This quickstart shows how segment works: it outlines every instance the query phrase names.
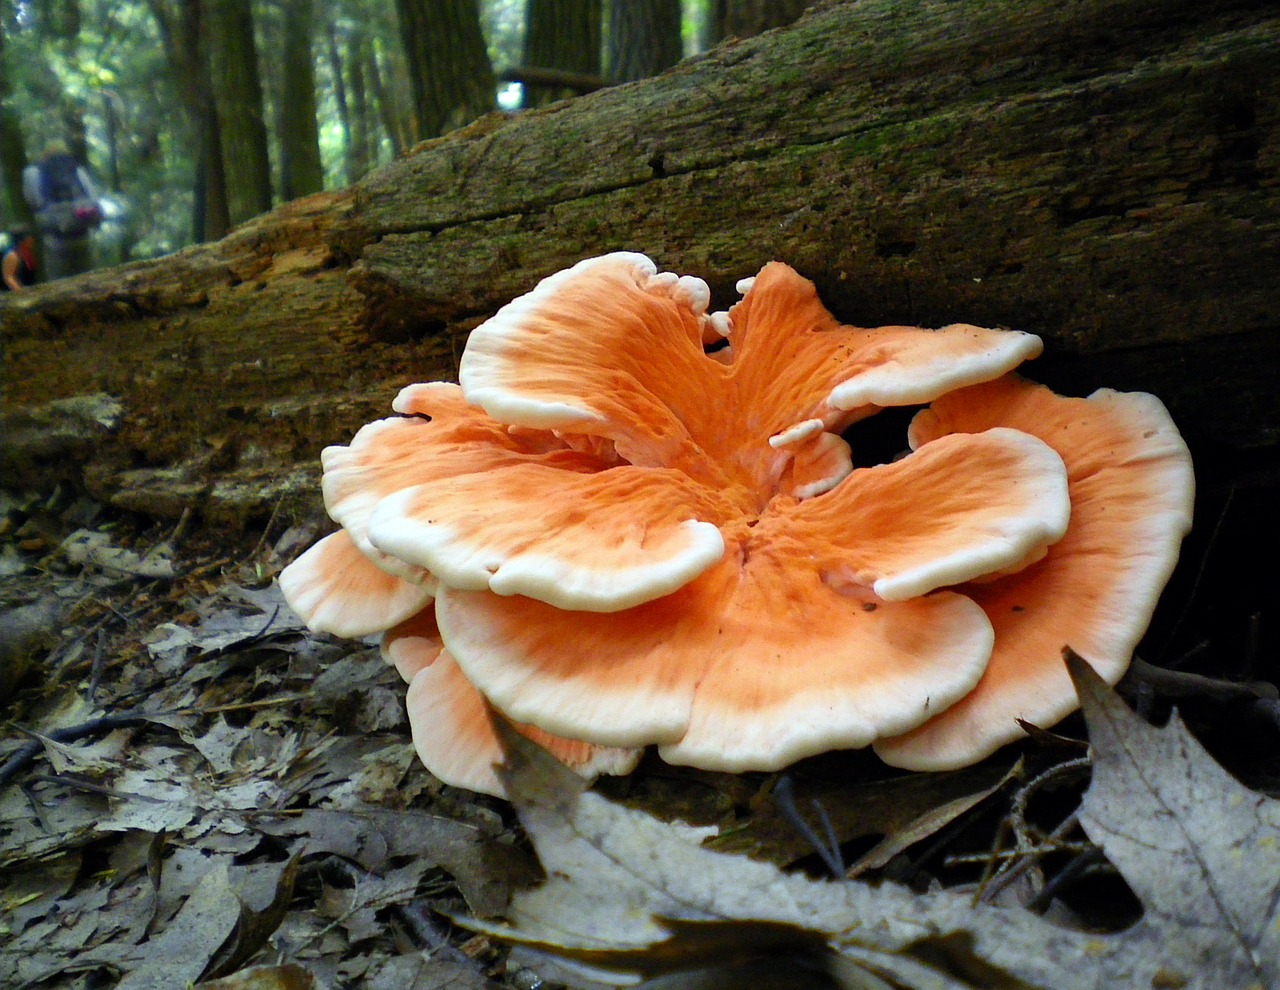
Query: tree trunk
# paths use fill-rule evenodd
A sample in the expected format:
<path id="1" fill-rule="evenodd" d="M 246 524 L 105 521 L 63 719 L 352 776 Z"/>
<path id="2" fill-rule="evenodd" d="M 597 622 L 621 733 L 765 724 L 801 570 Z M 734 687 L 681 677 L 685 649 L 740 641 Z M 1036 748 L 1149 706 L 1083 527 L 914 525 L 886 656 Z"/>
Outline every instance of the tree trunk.
<path id="1" fill-rule="evenodd" d="M 683 55 L 681 36 L 681 0 L 612 0 L 607 37 L 609 77 L 616 82 L 634 81 L 652 76 L 676 64 Z"/>
<path id="2" fill-rule="evenodd" d="M 328 62 L 344 152 L 344 175 L 348 183 L 357 180 L 365 170 L 357 168 L 357 163 L 363 155 L 363 146 L 357 152 L 352 143 L 353 123 L 351 105 L 347 95 L 346 70 L 336 27 L 332 22 L 325 27 L 326 55 Z"/>
<path id="3" fill-rule="evenodd" d="M 368 95 L 390 143 L 394 157 L 399 157 L 411 142 L 408 115 L 401 112 L 400 102 L 393 95 L 392 88 L 401 74 L 402 62 L 392 58 L 365 33 L 361 50 L 368 52 L 368 59 L 362 63 L 367 71 Z M 373 113 L 369 112 L 368 120 L 372 123 Z M 370 148 L 376 147 L 377 141 L 373 140 Z M 369 133 L 374 135 L 374 128 L 370 126 Z M 385 63 L 387 71 L 382 71 Z"/>
<path id="4" fill-rule="evenodd" d="M 283 7 L 283 58 L 280 105 L 277 112 L 281 159 L 281 193 L 285 200 L 319 191 L 324 186 L 324 174 L 320 156 L 316 108 L 314 60 L 312 51 L 313 19 L 313 0 L 285 0 Z"/>
<path id="5" fill-rule="evenodd" d="M 201 4 L 182 0 L 149 0 L 149 6 L 159 26 L 173 75 L 183 103 L 196 151 L 192 180 L 192 238 L 196 243 L 221 238 L 230 227 L 220 139 L 209 67 L 205 54 L 206 18 L 202 15 Z"/>
<path id="6" fill-rule="evenodd" d="M 495 85 L 484 39 L 476 0 L 397 0 L 403 45 L 410 73 L 419 140 L 439 135 L 473 120 L 495 106 Z"/>
<path id="7" fill-rule="evenodd" d="M 601 52 L 602 0 L 529 0 L 526 12 L 526 32 L 523 57 L 524 67 L 561 70 L 586 76 L 598 76 L 600 72 Z M 545 105 L 574 94 L 572 89 L 524 83 L 524 106 L 529 107 Z"/>
<path id="8" fill-rule="evenodd" d="M 4 154 L 0 155 L 0 168 L 3 172 L 4 200 L 7 210 L 5 215 L 29 227 L 33 222 L 32 211 L 23 194 L 23 173 L 29 162 L 26 154 L 23 130 L 20 120 L 11 108 L 11 88 L 4 50 L 5 40 L 4 31 L 0 29 L 0 148 L 4 148 Z"/>
<path id="9" fill-rule="evenodd" d="M 348 153 L 348 168 L 353 181 L 364 176 L 376 160 L 377 128 L 378 118 L 366 80 L 366 67 L 374 64 L 374 54 L 368 37 L 362 29 L 358 29 L 348 40 L 348 63 L 350 72 L 351 138 Z"/>
<path id="10" fill-rule="evenodd" d="M 709 22 L 703 38 L 705 47 L 710 47 L 727 38 L 743 38 L 755 36 L 767 30 L 788 25 L 795 22 L 810 4 L 810 0 L 711 0 Z"/>
<path id="11" fill-rule="evenodd" d="M 404 383 L 451 377 L 467 331 L 539 279 L 584 257 L 623 247 L 648 252 L 664 269 L 706 277 L 719 308 L 733 302 L 735 281 L 777 257 L 814 279 L 826 305 L 846 323 L 1010 326 L 1042 334 L 1048 351 L 1026 371 L 1068 393 L 1107 387 L 1153 391 L 1164 399 L 1205 465 L 1229 450 L 1275 450 L 1280 433 L 1280 316 L 1276 304 L 1280 225 L 1280 10 L 1255 0 L 1189 5 L 1180 0 L 941 0 L 858 0 L 824 5 L 792 27 L 729 45 L 650 81 L 600 91 L 548 110 L 488 118 L 378 170 L 350 190 L 297 200 L 206 247 L 33 290 L 9 301 L 3 313 L 5 427 L 0 445 L 0 476 L 30 482 L 61 471 L 117 505 L 168 515 L 193 506 L 214 517 L 267 512 L 279 504 L 316 505 L 317 452 L 387 410 Z"/>
<path id="12" fill-rule="evenodd" d="M 250 0 L 203 0 L 202 9 L 204 20 L 202 38 L 210 65 L 230 223 L 238 224 L 271 208 L 271 179 L 261 82 L 259 77 Z"/>

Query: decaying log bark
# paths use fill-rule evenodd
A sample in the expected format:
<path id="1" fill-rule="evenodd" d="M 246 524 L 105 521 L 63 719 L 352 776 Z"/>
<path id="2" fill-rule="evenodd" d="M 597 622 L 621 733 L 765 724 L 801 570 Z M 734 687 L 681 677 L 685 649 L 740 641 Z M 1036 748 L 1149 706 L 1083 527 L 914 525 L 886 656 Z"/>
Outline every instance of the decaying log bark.
<path id="1" fill-rule="evenodd" d="M 52 285 L 6 301 L 3 322 L 6 431 L 0 468 L 19 482 L 51 468 L 71 472 L 113 503 L 168 515 L 194 504 L 213 517 L 266 511 L 282 499 L 313 499 L 317 452 L 386 410 L 403 383 L 451 376 L 466 331 L 539 278 L 586 256 L 621 247 L 648 252 L 663 268 L 705 276 L 724 307 L 737 279 L 775 257 L 816 280 L 825 302 L 845 322 L 938 325 L 959 320 L 1040 332 L 1050 349 L 1030 373 L 1063 389 L 1142 388 L 1162 395 L 1193 442 L 1243 447 L 1272 444 L 1280 434 L 1280 290 L 1280 11 L 1261 0 L 1039 0 L 863 0 L 825 4 L 793 28 L 720 48 L 665 75 L 513 117 L 496 116 L 421 147 L 347 191 L 309 197 L 254 220 L 217 244 Z M 118 424 L 105 434 L 41 431 L 41 404 L 93 393 L 119 400 Z"/>

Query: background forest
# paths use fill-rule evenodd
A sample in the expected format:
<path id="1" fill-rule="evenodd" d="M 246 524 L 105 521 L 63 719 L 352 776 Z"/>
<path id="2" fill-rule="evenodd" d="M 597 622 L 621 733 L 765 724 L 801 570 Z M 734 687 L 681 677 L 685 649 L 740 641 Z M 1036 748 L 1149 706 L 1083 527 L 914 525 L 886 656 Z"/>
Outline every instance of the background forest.
<path id="1" fill-rule="evenodd" d="M 31 222 L 30 210 L 22 195 L 22 172 L 52 142 L 64 142 L 104 189 L 105 222 L 94 236 L 98 266 L 156 256 L 191 243 L 217 239 L 233 226 L 281 202 L 354 181 L 418 141 L 435 137 L 496 109 L 512 111 L 658 72 L 728 36 L 747 36 L 794 20 L 806 4 L 795 0 L 300 0 L 5 0 L 0 7 L 0 143 L 4 184 L 0 229 Z"/>

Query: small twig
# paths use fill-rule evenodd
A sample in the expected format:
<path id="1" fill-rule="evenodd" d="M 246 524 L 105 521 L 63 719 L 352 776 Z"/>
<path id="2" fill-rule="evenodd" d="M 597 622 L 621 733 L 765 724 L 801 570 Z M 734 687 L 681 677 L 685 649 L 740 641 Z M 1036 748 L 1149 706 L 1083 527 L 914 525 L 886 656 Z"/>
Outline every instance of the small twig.
<path id="1" fill-rule="evenodd" d="M 90 674 L 86 692 L 87 697 L 92 703 L 99 688 L 104 666 L 106 633 L 100 628 L 95 640 L 94 654 L 90 669 Z"/>
<path id="2" fill-rule="evenodd" d="M 193 714 L 198 715 L 270 707 L 295 702 L 309 701 L 312 695 L 301 693 L 297 693 L 253 701 L 232 703 L 204 708 L 191 707 L 158 713 L 165 716 L 176 715 Z"/>
<path id="3" fill-rule="evenodd" d="M 29 785 L 24 782 L 19 788 L 25 797 L 34 817 L 39 821 L 42 831 L 47 832 L 51 831 L 49 822 L 44 809 L 41 803 Z"/>
<path id="4" fill-rule="evenodd" d="M 257 543 L 249 555 L 249 560 L 254 560 L 262 550 L 267 540 L 272 527 L 277 517 L 284 502 L 283 496 L 276 500 L 275 504 L 262 532 L 262 534 Z"/>
<path id="5" fill-rule="evenodd" d="M 279 616 L 280 610 L 280 606 L 276 605 L 273 610 L 266 623 L 259 631 L 252 636 L 249 642 L 255 642 L 263 638 Z"/>
<path id="6" fill-rule="evenodd" d="M 122 728 L 137 727 L 151 722 L 150 718 L 133 713 L 122 713 L 114 715 L 102 716 L 77 725 L 53 730 L 42 735 L 55 742 L 72 742 L 90 735 Z M 42 750 L 44 744 L 39 739 L 22 745 L 0 768 L 0 787 L 4 785 L 25 768 L 29 767 Z M 32 733 L 21 727 L 17 727 L 22 731 Z"/>
<path id="7" fill-rule="evenodd" d="M 67 785 L 75 789 L 126 800 L 133 800 L 156 804 L 165 804 L 164 800 L 146 795 L 123 792 L 87 781 L 75 776 L 67 774 L 55 774 L 53 775 L 32 775 L 28 780 L 35 782 L 43 782 Z"/>
<path id="8" fill-rule="evenodd" d="M 1006 877 L 1011 881 L 1024 872 L 1029 862 L 1022 859 L 1024 854 L 1015 848 L 976 853 L 948 855 L 946 865 L 951 866 L 960 864 L 1016 861 L 1005 874 L 1001 874 L 1001 889 L 1008 884 L 1004 881 Z M 1065 820 L 1048 835 L 1044 837 L 1042 844 L 1048 852 L 1082 852 L 1095 846 L 1087 840 L 1059 841 L 1077 822 L 1073 815 Z"/>
<path id="9" fill-rule="evenodd" d="M 222 568 L 236 561 L 234 557 L 223 557 L 205 564 L 198 566 L 187 572 L 186 577 L 191 578 L 201 577 L 209 573 Z"/>
<path id="10" fill-rule="evenodd" d="M 1042 834 L 1033 842 L 1033 830 L 1026 821 L 1027 806 L 1032 796 L 1041 788 L 1066 774 L 1072 774 L 1090 767 L 1092 763 L 1087 756 L 1056 764 L 1030 780 L 1013 795 L 1007 820 L 1014 836 L 1015 848 L 1018 858 L 1011 859 L 991 876 L 985 874 L 976 894 L 976 901 L 988 901 L 1006 887 L 1014 879 L 1036 866 L 1043 855 L 1060 848 L 1060 840 L 1076 822 L 1074 814 L 1059 824 L 1047 837 Z"/>
<path id="11" fill-rule="evenodd" d="M 832 859 L 838 868 L 835 872 L 838 876 L 843 877 L 845 873 L 839 842 L 830 818 L 823 805 L 818 799 L 814 798 L 810 802 L 822 828 L 825 845 L 832 853 Z"/>
<path id="12" fill-rule="evenodd" d="M 50 672 L 48 683 L 51 687 L 59 683 L 67 673 L 61 667 L 74 646 L 86 640 L 90 636 L 103 629 L 114 616 L 113 612 L 105 611 L 76 637 L 67 637 L 50 651 L 45 662 Z M 67 615 L 72 614 L 86 602 L 91 600 L 96 596 L 92 593 L 77 600 L 68 611 Z M 70 625 L 64 615 L 63 624 Z"/>
<path id="13" fill-rule="evenodd" d="M 161 542 L 165 542 L 175 546 L 185 533 L 193 514 L 192 508 L 188 505 L 183 508 L 178 522 L 167 540 Z"/>
<path id="14" fill-rule="evenodd" d="M 988 902 L 1038 863 L 1040 856 L 1050 852 L 1084 852 L 1093 845 L 1087 842 L 1064 842 L 1064 838 L 1078 823 L 1078 817 L 1074 813 L 1065 819 L 1048 834 L 1033 855 L 1022 851 L 1010 851 L 1007 855 L 1003 853 L 997 854 L 998 859 L 1014 860 L 992 880 L 979 885 L 977 900 Z"/>
<path id="15" fill-rule="evenodd" d="M 1212 643 L 1207 639 L 1201 639 L 1187 650 L 1161 669 L 1174 670 L 1180 670 L 1188 665 L 1210 650 Z"/>
<path id="16" fill-rule="evenodd" d="M 528 86 L 543 86 L 570 89 L 580 94 L 588 93 L 609 86 L 608 80 L 593 74 L 579 73 L 555 69 L 531 66 L 515 66 L 504 70 L 499 77 L 502 81 L 519 83 Z"/>
<path id="17" fill-rule="evenodd" d="M 1007 818 L 1002 818 L 998 825 L 991 847 L 987 852 L 970 857 L 952 855 L 947 857 L 944 862 L 948 865 L 957 863 L 982 861 L 985 865 L 976 887 L 973 901 L 975 905 L 984 898 L 999 864 L 1001 860 L 1020 855 L 1018 851 L 1007 851 L 1002 848 L 1011 829 Z"/>
<path id="18" fill-rule="evenodd" d="M 1101 850 L 1095 847 L 1080 852 L 1061 870 L 1033 897 L 1026 904 L 1027 909 L 1041 915 L 1047 910 L 1058 891 L 1082 874 L 1092 866 L 1106 862 Z"/>
<path id="19" fill-rule="evenodd" d="M 157 712 L 125 712 L 102 716 L 76 725 L 53 730 L 39 735 L 21 726 L 14 726 L 20 731 L 38 737 L 18 748 L 0 768 L 0 787 L 4 786 L 18 774 L 30 767 L 43 749 L 41 737 L 60 743 L 73 742 L 91 735 L 123 728 L 133 728 L 151 725 L 164 725 L 162 718 L 184 715 L 201 715 L 276 706 L 309 699 L 308 695 L 294 694 L 261 700 L 201 708 L 191 707 L 165 710 Z"/>

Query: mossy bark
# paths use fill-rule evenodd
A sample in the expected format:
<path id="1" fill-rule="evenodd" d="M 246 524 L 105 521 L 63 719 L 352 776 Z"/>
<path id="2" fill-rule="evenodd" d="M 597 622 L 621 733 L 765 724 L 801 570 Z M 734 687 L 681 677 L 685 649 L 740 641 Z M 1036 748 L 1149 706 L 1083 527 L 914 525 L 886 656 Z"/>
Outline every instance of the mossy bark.
<path id="1" fill-rule="evenodd" d="M 85 475 L 94 490 L 117 502 L 164 512 L 192 502 L 212 513 L 266 511 L 291 484 L 307 490 L 318 451 L 386 410 L 401 384 L 451 375 L 467 330 L 545 275 L 589 255 L 620 248 L 647 251 L 663 268 L 707 277 L 721 306 L 732 302 L 734 281 L 777 257 L 816 281 L 826 304 L 845 322 L 939 324 L 962 321 L 1030 330 L 1045 336 L 1049 352 L 1027 371 L 1065 390 L 1144 389 L 1162 395 L 1193 442 L 1257 447 L 1280 436 L 1280 392 L 1273 385 L 1280 344 L 1280 11 L 1257 0 L 1186 5 L 1182 0 L 1069 0 L 1052 4 L 1007 0 L 865 0 L 824 4 L 792 28 L 719 48 L 662 76 L 508 118 L 494 114 L 465 130 L 426 144 L 344 192 L 307 198 L 260 218 L 217 244 L 43 288 L 9 304 L 4 317 L 6 411 L 15 416 L 46 400 L 99 391 L 119 397 L 125 410 L 117 432 L 57 465 Z"/>

